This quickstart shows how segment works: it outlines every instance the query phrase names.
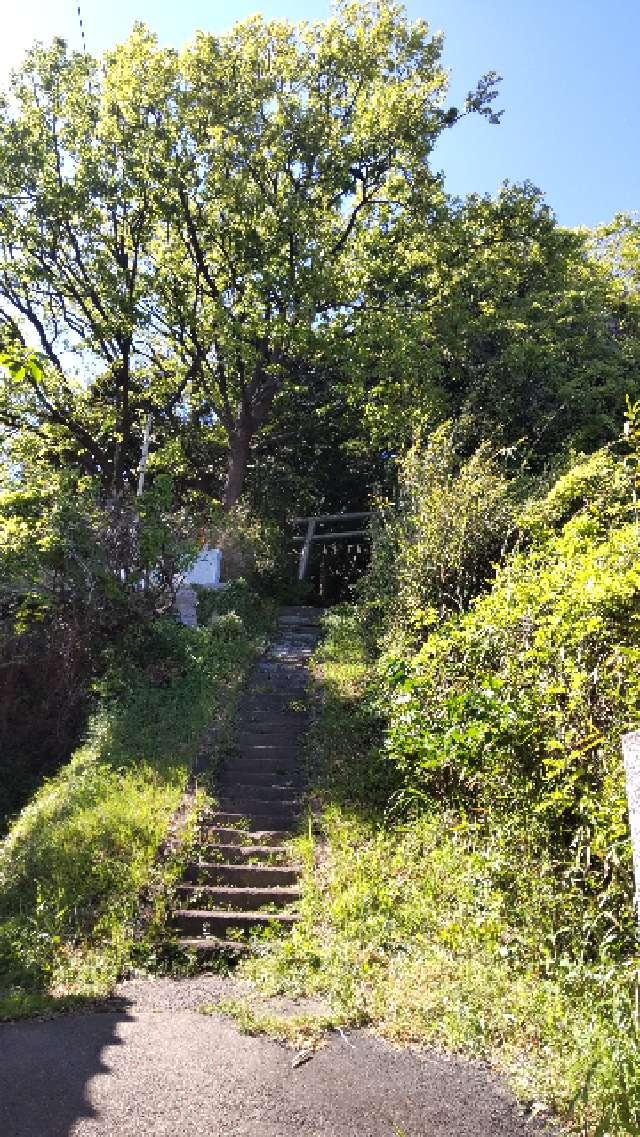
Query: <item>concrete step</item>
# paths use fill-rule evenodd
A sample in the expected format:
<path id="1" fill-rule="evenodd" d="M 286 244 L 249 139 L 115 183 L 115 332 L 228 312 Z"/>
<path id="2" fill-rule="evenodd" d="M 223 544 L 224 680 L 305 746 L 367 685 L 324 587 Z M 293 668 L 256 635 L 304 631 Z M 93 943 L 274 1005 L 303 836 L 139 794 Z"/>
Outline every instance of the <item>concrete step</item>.
<path id="1" fill-rule="evenodd" d="M 201 852 L 205 861 L 214 863 L 217 858 L 223 864 L 235 864 L 249 867 L 253 864 L 260 865 L 280 865 L 288 862 L 290 852 L 279 843 L 272 844 L 214 843 L 201 845 Z"/>
<path id="2" fill-rule="evenodd" d="M 243 815 L 249 827 L 245 830 L 235 830 L 250 843 L 281 843 L 292 839 L 299 830 L 302 819 L 302 815 L 299 810 L 297 812 L 289 811 L 257 813 Z M 214 829 L 208 829 L 203 832 L 203 838 L 210 840 L 210 836 Z M 261 840 L 265 834 L 269 835 L 268 841 Z M 229 834 L 229 828 L 225 825 L 224 832 Z M 220 830 L 216 829 L 217 834 Z"/>
<path id="3" fill-rule="evenodd" d="M 299 766 L 301 761 L 300 747 L 295 744 L 285 744 L 281 742 L 275 743 L 265 742 L 240 747 L 236 760 L 228 765 L 226 769 L 235 769 L 237 763 L 243 761 L 266 762 L 270 761 L 290 763 L 294 767 Z"/>
<path id="4" fill-rule="evenodd" d="M 278 623 L 307 623 L 320 626 L 320 622 L 326 610 L 323 608 L 306 605 L 297 605 L 295 606 L 283 606 L 278 613 Z"/>
<path id="5" fill-rule="evenodd" d="M 289 738 L 301 739 L 306 731 L 309 721 L 308 716 L 296 715 L 292 713 L 291 716 L 282 715 L 270 720 L 265 718 L 260 714 L 255 716 L 255 721 L 247 718 L 239 721 L 239 730 L 253 733 L 259 736 L 279 736 L 284 733 Z"/>
<path id="6" fill-rule="evenodd" d="M 224 808 L 220 808 L 213 811 L 208 811 L 200 816 L 199 821 L 199 826 L 201 830 L 215 828 L 231 828 L 236 829 L 244 833 L 248 828 L 248 820 L 245 814 L 237 810 L 232 810 Z"/>
<path id="7" fill-rule="evenodd" d="M 202 844 L 210 846 L 217 844 L 225 845 L 258 846 L 270 846 L 279 845 L 290 839 L 292 835 L 289 830 L 263 830 L 255 831 L 241 830 L 232 827 L 208 826 L 201 830 Z"/>
<path id="8" fill-rule="evenodd" d="M 262 752 L 251 751 L 240 755 L 230 764 L 224 767 L 224 774 L 227 775 L 231 773 L 235 774 L 242 770 L 257 772 L 262 771 L 266 772 L 282 770 L 301 773 L 301 759 L 299 755 L 278 753 L 266 754 Z"/>
<path id="9" fill-rule="evenodd" d="M 262 749 L 275 749 L 282 748 L 293 751 L 298 751 L 302 741 L 302 732 L 294 732 L 291 728 L 281 727 L 278 731 L 262 732 L 254 730 L 242 729 L 236 735 L 234 751 L 241 753 L 246 749 L 252 750 L 257 748 Z"/>
<path id="10" fill-rule="evenodd" d="M 292 762 L 272 760 L 261 761 L 253 759 L 238 760 L 232 769 L 226 770 L 224 776 L 228 780 L 232 775 L 237 783 L 258 785 L 271 784 L 278 784 L 288 782 L 298 786 L 302 785 L 302 773 L 298 764 Z"/>
<path id="11" fill-rule="evenodd" d="M 263 794 L 260 788 L 250 787 L 248 792 L 237 787 L 220 792 L 219 803 L 222 811 L 237 811 L 244 817 L 250 817 L 254 815 L 273 812 L 278 813 L 299 813 L 301 806 L 300 796 L 295 796 L 291 790 L 285 791 L 279 791 L 274 795 Z"/>
<path id="12" fill-rule="evenodd" d="M 296 885 L 300 875 L 300 868 L 290 865 L 217 863 L 215 862 L 195 862 L 187 866 L 184 875 L 185 882 L 234 887 L 270 887 L 281 888 Z"/>
<path id="13" fill-rule="evenodd" d="M 303 685 L 295 684 L 286 678 L 281 681 L 270 681 L 268 685 L 265 689 L 265 694 L 274 697 L 284 696 L 296 702 L 301 699 L 306 698 L 307 692 L 307 688 L 306 681 Z"/>
<path id="14" fill-rule="evenodd" d="M 241 773 L 230 770 L 223 775 L 218 782 L 218 792 L 221 798 L 232 792 L 240 793 L 245 792 L 247 796 L 257 795 L 271 797 L 280 797 L 285 796 L 303 788 L 303 780 L 301 775 L 278 776 L 252 766 L 249 770 Z"/>
<path id="15" fill-rule="evenodd" d="M 307 700 L 283 694 L 275 698 L 268 697 L 265 691 L 260 689 L 265 684 L 262 678 L 260 682 L 256 682 L 253 687 L 246 690 L 244 694 L 239 700 L 237 708 L 237 718 L 239 722 L 243 722 L 246 716 L 260 715 L 265 721 L 275 721 L 289 715 L 302 717 L 308 714 Z"/>
<path id="16" fill-rule="evenodd" d="M 175 909 L 172 915 L 171 924 L 174 929 L 189 936 L 198 937 L 212 935 L 226 940 L 230 931 L 246 933 L 271 927 L 286 930 L 292 926 L 296 919 L 293 913 L 268 913 L 256 911 L 235 912 L 218 909 Z"/>
<path id="17" fill-rule="evenodd" d="M 285 645 L 274 645 L 265 656 L 265 660 L 290 663 L 299 663 L 308 661 L 315 649 L 316 644 L 300 639 L 295 645 L 290 643 Z"/>
<path id="18" fill-rule="evenodd" d="M 218 957 L 223 956 L 234 958 L 247 954 L 250 950 L 250 946 L 246 941 L 228 940 L 210 936 L 204 937 L 182 937 L 177 940 L 178 946 L 196 956 L 199 963 L 203 964 Z"/>
<path id="19" fill-rule="evenodd" d="M 259 808 L 250 809 L 237 803 L 233 811 L 221 811 L 212 816 L 201 823 L 201 832 L 210 832 L 211 828 L 235 829 L 242 834 L 249 832 L 282 830 L 289 824 L 297 822 L 301 815 L 300 801 L 295 801 L 290 804 L 286 802 L 281 804 L 273 802 L 265 803 Z"/>
<path id="20" fill-rule="evenodd" d="M 197 883 L 178 885 L 176 892 L 184 907 L 193 907 L 202 909 L 208 907 L 232 910 L 257 910 L 266 905 L 272 905 L 278 908 L 283 908 L 300 900 L 302 892 L 296 887 L 269 886 L 259 887 L 254 885 L 242 886 L 222 886 Z"/>
<path id="21" fill-rule="evenodd" d="M 267 777 L 262 781 L 228 781 L 218 785 L 218 791 L 220 804 L 223 809 L 231 808 L 230 802 L 235 799 L 238 803 L 247 801 L 260 800 L 263 804 L 277 802 L 293 798 L 297 789 L 302 789 L 300 782 L 296 787 L 291 780 L 287 783 L 283 778 L 280 782 L 274 782 L 273 777 Z"/>

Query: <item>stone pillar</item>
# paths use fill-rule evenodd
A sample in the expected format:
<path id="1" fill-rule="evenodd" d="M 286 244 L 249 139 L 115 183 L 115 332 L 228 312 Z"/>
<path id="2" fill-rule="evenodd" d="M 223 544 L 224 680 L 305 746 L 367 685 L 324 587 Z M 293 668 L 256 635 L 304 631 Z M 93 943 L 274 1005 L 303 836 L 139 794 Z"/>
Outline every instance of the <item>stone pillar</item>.
<path id="1" fill-rule="evenodd" d="M 633 857 L 635 882 L 635 895 L 638 918 L 640 923 L 640 730 L 625 734 L 622 738 L 622 746 L 624 761 Z"/>
<path id="2" fill-rule="evenodd" d="M 197 628 L 197 594 L 194 588 L 179 588 L 175 595 L 175 606 L 181 623 L 186 626 Z"/>

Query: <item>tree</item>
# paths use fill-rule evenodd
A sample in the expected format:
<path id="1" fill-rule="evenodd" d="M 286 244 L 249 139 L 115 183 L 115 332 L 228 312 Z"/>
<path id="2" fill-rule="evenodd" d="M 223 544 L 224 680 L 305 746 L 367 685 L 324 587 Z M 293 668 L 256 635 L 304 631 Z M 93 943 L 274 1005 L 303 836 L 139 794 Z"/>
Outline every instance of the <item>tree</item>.
<path id="1" fill-rule="evenodd" d="M 461 112 L 444 104 L 447 78 L 440 62 L 441 42 L 421 20 L 411 25 L 398 5 L 366 1 L 341 5 L 335 17 L 321 25 L 295 25 L 252 18 L 221 37 L 200 34 L 180 58 L 162 50 L 140 25 L 127 43 L 106 57 L 104 76 L 85 55 L 70 54 L 60 40 L 47 51 L 35 48 L 13 87 L 17 109 L 6 101 L 0 123 L 0 290 L 5 339 L 21 341 L 29 324 L 55 376 L 53 390 L 35 387 L 28 373 L 20 381 L 39 418 L 70 433 L 86 466 L 119 488 L 133 476 L 144 417 L 153 412 L 159 439 L 224 432 L 229 455 L 224 502 L 230 508 L 242 492 L 250 450 L 279 393 L 299 379 L 327 322 L 361 302 L 364 276 L 356 254 L 360 234 L 377 232 L 381 247 L 410 216 L 427 219 L 443 192 L 428 163 L 436 138 L 466 113 L 478 112 L 494 119 L 495 76 L 485 75 Z M 86 396 L 73 390 L 66 359 L 77 352 L 92 379 Z M 0 417 L 10 428 L 16 417 L 11 392 Z"/>
<path id="2" fill-rule="evenodd" d="M 6 381 L 0 404 L 0 422 L 6 430 L 36 429 L 55 455 L 58 444 L 75 450 L 76 463 L 107 485 L 120 490 L 138 465 L 140 433 L 147 413 L 168 414 L 179 397 L 181 376 L 166 362 L 173 349 L 153 297 L 154 245 L 157 240 L 162 179 L 163 110 L 174 82 L 174 54 L 156 51 L 151 36 L 138 26 L 127 43 L 105 57 L 103 72 L 89 56 L 70 52 L 59 38 L 47 49 L 34 47 L 13 83 L 11 100 L 4 99 L 0 108 L 0 333 L 5 348 L 25 344 L 38 347 L 46 368 L 18 367 Z"/>
<path id="3" fill-rule="evenodd" d="M 474 195 L 442 211 L 437 225 L 398 233 L 391 273 L 388 249 L 378 247 L 374 234 L 362 256 L 371 273 L 356 331 L 349 323 L 342 334 L 358 347 L 353 353 L 360 380 L 363 413 L 379 446 L 399 450 L 446 419 L 455 418 L 469 454 L 487 437 L 509 445 L 520 442 L 536 463 L 572 444 L 589 451 L 618 435 L 627 395 L 636 393 L 640 342 L 640 294 L 633 282 L 633 229 L 612 228 L 593 234 L 560 228 L 540 191 L 527 184 L 520 186 L 505 185 L 495 199 Z"/>

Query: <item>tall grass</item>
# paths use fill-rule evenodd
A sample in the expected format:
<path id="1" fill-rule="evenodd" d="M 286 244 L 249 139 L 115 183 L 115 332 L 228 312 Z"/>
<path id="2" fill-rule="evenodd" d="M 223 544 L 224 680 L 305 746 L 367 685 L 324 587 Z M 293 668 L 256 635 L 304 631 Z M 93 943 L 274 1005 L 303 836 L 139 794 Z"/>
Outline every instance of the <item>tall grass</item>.
<path id="1" fill-rule="evenodd" d="M 160 620 L 140 652 L 140 645 L 130 645 L 115 659 L 102 694 L 103 709 L 94 719 L 88 739 L 58 775 L 45 782 L 18 816 L 0 847 L 0 1016 L 13 1016 L 39 1008 L 50 999 L 103 995 L 129 961 L 139 893 L 153 874 L 155 856 L 186 785 L 189 767 L 198 750 L 205 729 L 227 711 L 266 628 L 265 617 L 223 618 L 195 631 Z"/>

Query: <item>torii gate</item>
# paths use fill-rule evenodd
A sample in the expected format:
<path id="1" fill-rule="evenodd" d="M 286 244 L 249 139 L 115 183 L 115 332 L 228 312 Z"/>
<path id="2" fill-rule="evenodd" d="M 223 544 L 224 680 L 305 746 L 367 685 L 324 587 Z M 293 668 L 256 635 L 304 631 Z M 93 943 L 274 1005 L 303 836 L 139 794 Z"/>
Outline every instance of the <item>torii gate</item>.
<path id="1" fill-rule="evenodd" d="M 304 537 L 298 537 L 294 538 L 295 543 L 302 543 L 299 562 L 298 580 L 303 581 L 306 576 L 309 562 L 312 543 L 367 537 L 368 533 L 364 526 L 348 530 L 317 533 L 317 527 L 330 522 L 353 521 L 368 519 L 372 516 L 372 511 L 361 511 L 348 513 L 319 515 L 294 519 L 293 524 L 297 526 L 306 525 L 306 533 Z"/>

